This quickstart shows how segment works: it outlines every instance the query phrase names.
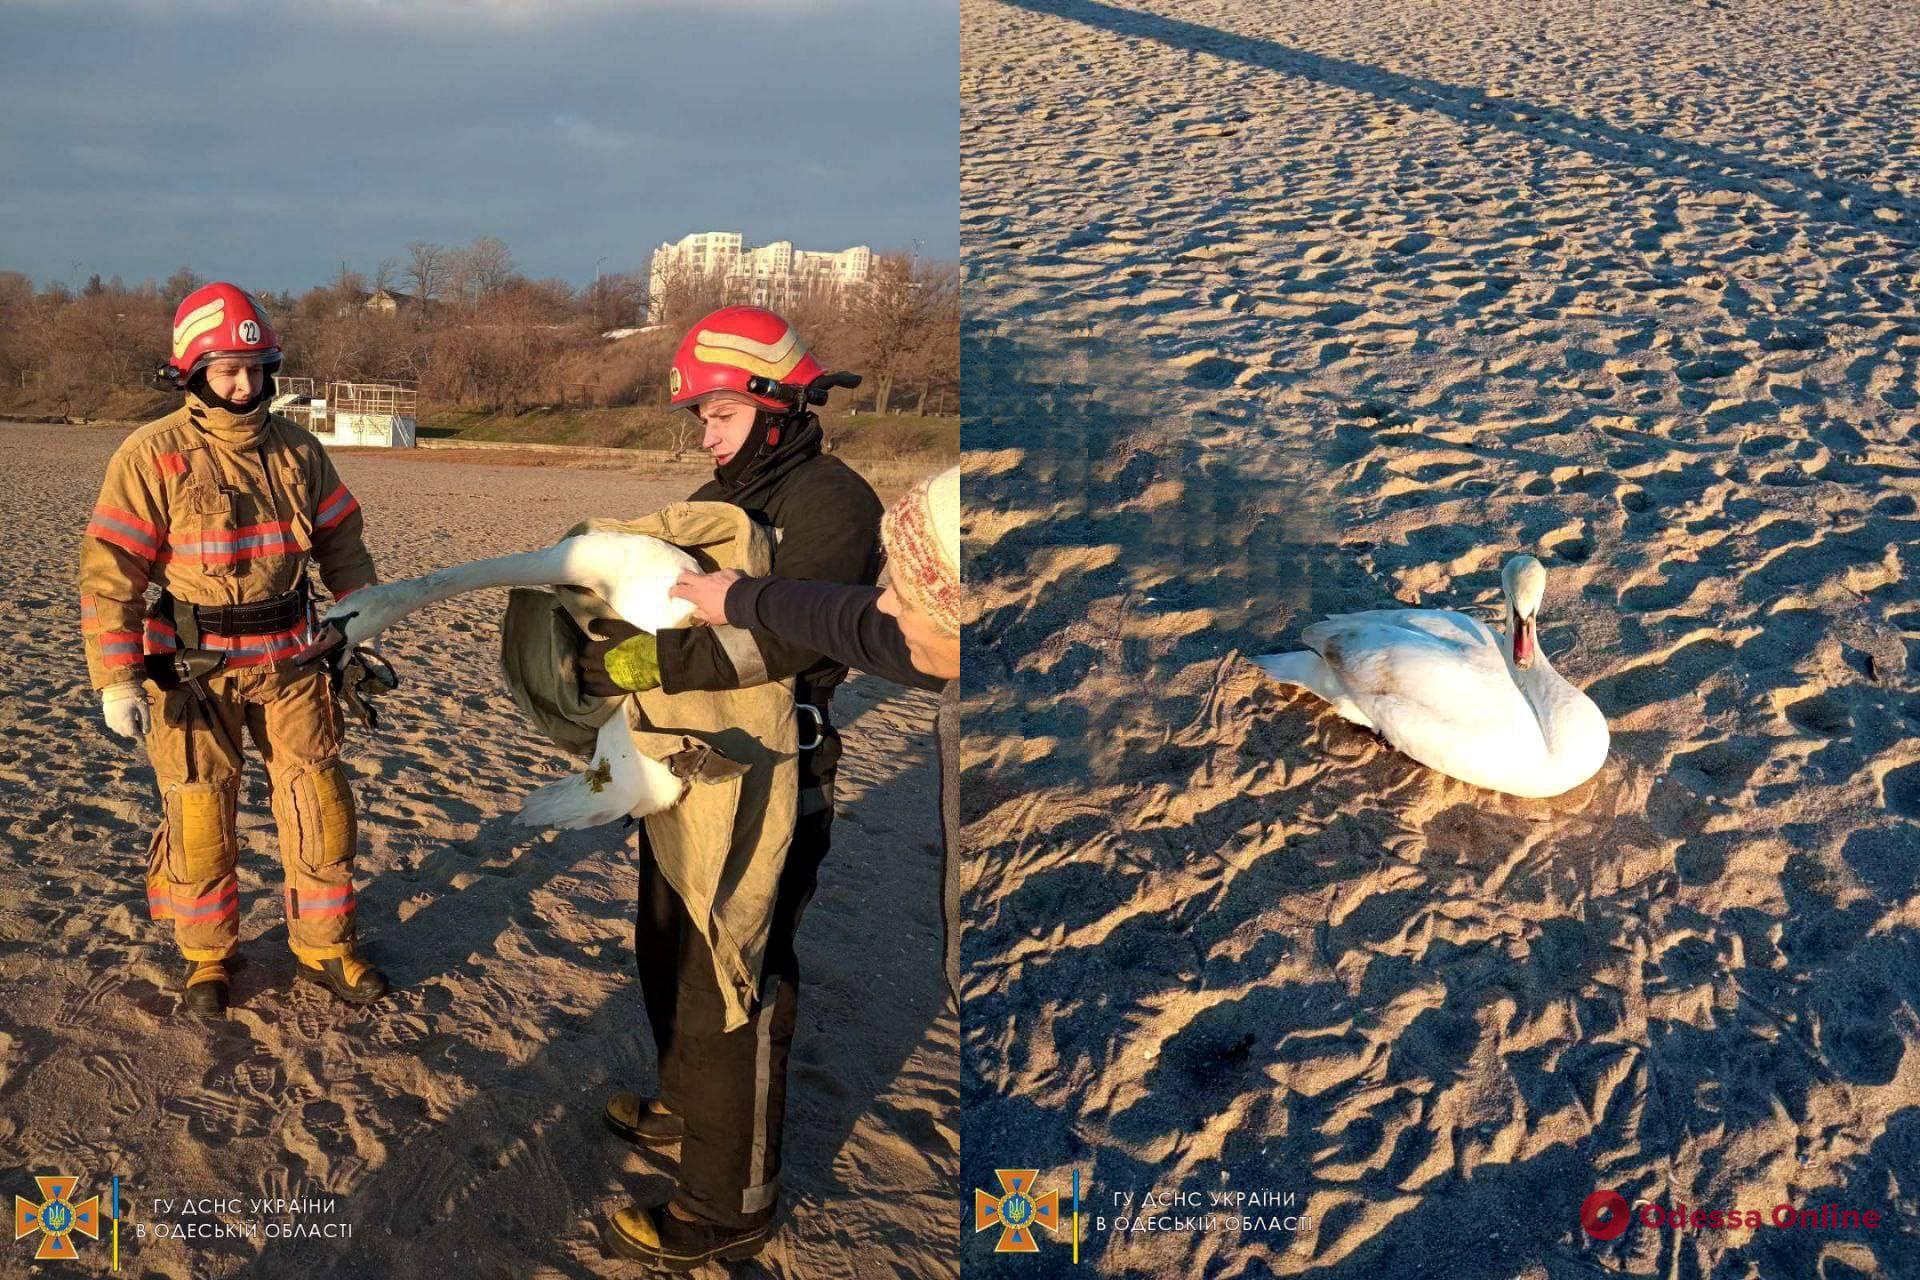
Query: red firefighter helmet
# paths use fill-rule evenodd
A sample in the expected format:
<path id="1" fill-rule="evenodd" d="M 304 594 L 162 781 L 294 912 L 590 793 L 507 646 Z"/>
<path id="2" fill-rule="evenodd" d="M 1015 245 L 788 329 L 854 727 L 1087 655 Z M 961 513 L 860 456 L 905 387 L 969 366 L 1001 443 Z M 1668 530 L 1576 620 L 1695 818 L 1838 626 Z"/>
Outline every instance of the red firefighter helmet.
<path id="1" fill-rule="evenodd" d="M 781 317 L 770 310 L 748 306 L 729 306 L 711 313 L 692 326 L 675 352 L 669 376 L 670 405 L 690 409 L 718 392 L 731 392 L 772 411 L 789 412 L 795 406 L 778 398 L 748 391 L 749 378 L 762 377 L 780 383 L 804 386 L 825 371 L 803 345 L 796 331 Z"/>
<path id="2" fill-rule="evenodd" d="M 277 366 L 282 357 L 276 333 L 255 298 L 231 283 L 215 282 L 192 292 L 180 303 L 173 321 L 171 352 L 163 372 L 171 371 L 168 379 L 182 386 L 212 361 L 223 358 L 244 358 L 255 364 Z"/>

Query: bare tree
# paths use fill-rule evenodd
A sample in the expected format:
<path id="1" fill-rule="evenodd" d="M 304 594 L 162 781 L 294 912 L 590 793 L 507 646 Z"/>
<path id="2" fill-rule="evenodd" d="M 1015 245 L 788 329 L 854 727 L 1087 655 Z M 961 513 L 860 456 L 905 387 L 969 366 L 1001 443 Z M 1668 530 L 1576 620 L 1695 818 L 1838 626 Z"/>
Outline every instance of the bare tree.
<path id="1" fill-rule="evenodd" d="M 395 258 L 384 258 L 379 263 L 374 274 L 372 286 L 374 292 L 384 292 L 393 289 L 398 281 L 400 270 L 400 263 Z"/>
<path id="2" fill-rule="evenodd" d="M 887 413 L 896 379 L 916 373 L 914 356 L 928 338 L 936 317 L 943 313 L 957 294 L 958 272 L 931 269 L 904 255 L 891 255 L 877 260 L 868 283 L 854 293 L 851 320 L 864 371 L 873 381 L 876 413 Z"/>
<path id="3" fill-rule="evenodd" d="M 424 305 L 438 298 L 446 282 L 446 253 L 439 245 L 422 241 L 414 241 L 408 247 L 409 258 L 405 276 L 415 297 Z"/>
<path id="4" fill-rule="evenodd" d="M 465 251 L 466 265 L 478 298 L 485 298 L 501 290 L 515 277 L 516 269 L 510 252 L 505 242 L 493 237 L 480 237 Z"/>
<path id="5" fill-rule="evenodd" d="M 454 305 L 463 308 L 469 308 L 474 304 L 477 291 L 471 266 L 470 252 L 465 248 L 455 248 L 445 252 L 443 269 L 446 282 L 441 296 Z"/>
<path id="6" fill-rule="evenodd" d="M 163 292 L 170 304 L 176 305 L 204 282 L 190 267 L 182 265 L 168 278 L 163 287 Z"/>
<path id="7" fill-rule="evenodd" d="M 704 424 L 694 413 L 683 411 L 673 411 L 668 421 L 672 455 L 676 458 L 698 447 L 704 432 Z"/>
<path id="8" fill-rule="evenodd" d="M 559 278 L 550 278 L 534 282 L 517 281 L 501 292 L 511 291 L 527 300 L 530 310 L 540 317 L 539 323 L 550 325 L 563 323 L 570 320 L 575 302 L 574 290 L 568 282 Z"/>
<path id="9" fill-rule="evenodd" d="M 597 281 L 592 300 L 595 331 L 637 326 L 643 322 L 646 298 L 644 282 L 637 273 L 604 275 Z"/>
<path id="10" fill-rule="evenodd" d="M 35 304 L 33 284 L 30 278 L 20 272 L 0 271 L 0 377 L 7 387 L 27 385 L 30 375 L 41 362 L 40 343 L 33 341 L 38 329 L 34 315 Z"/>
<path id="11" fill-rule="evenodd" d="M 425 400 L 515 412 L 565 397 L 608 406 L 662 406 L 671 356 L 688 326 L 718 306 L 751 300 L 751 282 L 696 270 L 655 281 L 657 329 L 609 343 L 597 334 L 639 320 L 643 288 L 635 276 L 602 275 L 599 289 L 574 291 L 562 281 L 527 281 L 515 271 L 503 244 L 483 241 L 455 251 L 418 241 L 398 263 L 384 261 L 372 282 L 410 281 L 420 296 L 438 296 L 439 306 L 382 314 L 364 308 L 366 280 L 349 268 L 300 295 L 263 295 L 294 366 L 320 377 L 353 380 L 400 379 L 417 384 Z M 97 416 L 114 396 L 138 385 L 163 350 L 172 310 L 199 279 L 184 268 L 162 287 L 148 282 L 131 291 L 111 278 L 84 292 L 55 280 L 41 286 L 20 274 L 0 272 L 0 408 Z M 865 373 L 881 407 L 952 413 L 958 386 L 958 269 L 898 258 L 879 262 L 873 286 L 840 286 L 825 277 L 800 281 L 771 300 L 825 365 Z M 660 445 L 684 452 L 698 447 L 699 424 L 690 414 L 639 415 Z M 905 426 L 884 428 L 877 438 L 911 449 L 922 438 Z M 848 407 L 836 396 L 832 417 Z"/>
<path id="12" fill-rule="evenodd" d="M 672 265 L 650 274 L 648 286 L 648 322 L 683 329 L 700 317 L 722 306 L 748 300 L 745 282 L 729 283 L 722 272 L 687 266 Z"/>

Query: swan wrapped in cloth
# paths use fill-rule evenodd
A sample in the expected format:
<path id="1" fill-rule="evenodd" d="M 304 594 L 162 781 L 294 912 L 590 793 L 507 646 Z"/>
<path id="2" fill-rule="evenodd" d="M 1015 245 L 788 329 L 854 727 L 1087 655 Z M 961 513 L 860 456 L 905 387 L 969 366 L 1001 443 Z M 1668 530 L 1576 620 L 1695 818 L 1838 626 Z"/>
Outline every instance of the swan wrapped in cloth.
<path id="1" fill-rule="evenodd" d="M 607 724 L 626 720 L 629 738 L 645 757 L 666 761 L 689 780 L 680 802 L 642 817 L 655 859 L 706 939 L 727 1006 L 725 1030 L 746 1024 L 754 1003 L 781 870 L 793 835 L 798 806 L 798 738 L 792 678 L 736 689 L 668 694 L 658 688 L 621 699 L 581 698 L 575 669 L 589 622 L 614 615 L 607 605 L 587 592 L 561 586 L 551 593 L 516 589 L 510 598 L 502 642 L 503 663 L 514 700 L 558 745 L 580 755 L 587 728 L 599 726 L 590 749 L 598 762 Z M 771 571 L 772 536 L 743 510 L 726 503 L 684 502 L 631 522 L 591 521 L 573 531 L 617 531 L 657 536 L 696 555 L 706 572 L 730 568 L 762 577 Z M 561 704 L 580 708 L 570 715 Z"/>
<path id="2" fill-rule="evenodd" d="M 406 612 L 451 594 L 512 585 L 502 632 L 502 665 L 511 696 L 541 734 L 584 761 L 583 771 L 533 792 L 519 815 L 523 824 L 589 827 L 631 816 L 644 822 L 654 857 L 708 945 L 723 998 L 727 1031 L 745 1024 L 755 1001 L 782 867 L 792 840 L 798 805 L 798 738 L 792 678 L 736 689 L 669 694 L 657 689 L 616 699 L 581 695 L 577 664 L 592 621 L 617 617 L 650 632 L 686 624 L 692 607 L 666 595 L 681 567 L 765 576 L 771 572 L 772 535 L 739 507 L 717 502 L 682 502 L 632 521 L 591 520 L 575 527 L 551 549 L 457 567 L 359 592 L 328 615 L 350 644 L 360 644 Z"/>

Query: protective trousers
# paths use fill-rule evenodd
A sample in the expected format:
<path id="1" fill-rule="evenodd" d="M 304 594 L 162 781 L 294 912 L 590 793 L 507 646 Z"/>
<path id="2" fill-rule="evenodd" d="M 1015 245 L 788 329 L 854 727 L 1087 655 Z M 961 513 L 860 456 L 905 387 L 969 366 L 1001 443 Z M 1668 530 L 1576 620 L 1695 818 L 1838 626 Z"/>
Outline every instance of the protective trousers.
<path id="1" fill-rule="evenodd" d="M 352 883 L 356 830 L 352 797 L 338 759 L 341 726 L 325 673 L 259 666 L 218 673 L 204 682 L 209 696 L 204 704 L 186 687 L 161 694 L 146 745 L 163 805 L 163 818 L 150 847 L 147 881 L 152 918 L 172 920 L 182 953 L 193 960 L 223 959 L 234 951 L 238 934 L 236 807 L 245 737 L 251 737 L 267 768 L 282 857 L 290 944 L 296 955 L 311 963 L 354 953 L 354 897 Z"/>
<path id="2" fill-rule="evenodd" d="M 727 1226 L 752 1227 L 770 1219 L 778 1201 L 788 1059 L 796 1024 L 799 975 L 795 941 L 801 915 L 816 889 L 819 868 L 829 848 L 834 780 L 841 743 L 829 726 L 818 748 L 801 753 L 801 794 L 817 788 L 824 804 L 803 805 L 781 874 L 762 969 L 760 997 L 747 1024 L 724 1032 L 725 1011 L 710 955 L 682 900 L 655 866 L 643 825 L 639 830 L 639 911 L 636 928 L 636 959 L 660 1065 L 662 1101 L 684 1121 L 676 1202 L 701 1218 Z"/>

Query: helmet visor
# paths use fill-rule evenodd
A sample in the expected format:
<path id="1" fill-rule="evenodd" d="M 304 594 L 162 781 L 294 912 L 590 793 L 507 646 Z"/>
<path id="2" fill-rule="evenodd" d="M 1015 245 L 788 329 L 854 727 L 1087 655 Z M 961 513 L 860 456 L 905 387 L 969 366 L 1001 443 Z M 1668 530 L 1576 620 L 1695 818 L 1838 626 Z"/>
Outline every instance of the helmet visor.
<path id="1" fill-rule="evenodd" d="M 269 348 L 233 351 L 212 351 L 203 353 L 188 370 L 186 376 L 190 378 L 218 362 L 230 362 L 247 367 L 279 366 L 282 360 L 282 354 L 278 346 Z"/>
<path id="2" fill-rule="evenodd" d="M 702 406 L 710 404 L 728 402 L 741 404 L 751 408 L 760 409 L 769 407 L 770 403 L 745 393 L 729 389 L 719 389 L 702 393 L 677 403 L 673 407 L 686 410 L 698 416 Z"/>

